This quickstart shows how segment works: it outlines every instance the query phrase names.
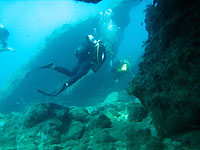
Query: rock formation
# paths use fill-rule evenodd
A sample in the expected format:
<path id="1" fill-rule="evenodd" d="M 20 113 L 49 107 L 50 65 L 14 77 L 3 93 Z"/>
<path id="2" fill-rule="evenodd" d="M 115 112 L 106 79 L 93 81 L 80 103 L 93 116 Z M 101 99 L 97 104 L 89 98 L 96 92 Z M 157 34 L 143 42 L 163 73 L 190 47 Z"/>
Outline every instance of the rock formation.
<path id="1" fill-rule="evenodd" d="M 133 79 L 129 89 L 128 90 L 131 94 L 135 95 L 150 112 L 152 112 L 153 122 L 160 136 L 169 136 L 200 129 L 200 73 L 200 15 L 200 1 L 194 0 L 189 1 L 187 0 L 157 0 L 157 6 L 149 6 L 146 11 L 146 28 L 149 33 L 149 37 L 145 44 L 145 53 L 139 66 L 140 71 Z"/>
<path id="2" fill-rule="evenodd" d="M 40 103 L 32 106 L 24 113 L 20 113 L 0 114 L 0 149 L 26 149 L 35 150 L 33 149 L 42 150 L 83 150 L 87 149 L 106 150 L 134 150 L 132 149 L 141 150 L 139 149 L 148 150 L 166 150 L 179 149 L 183 150 L 194 149 L 200 149 L 199 139 L 200 135 L 200 131 L 194 131 L 186 133 L 181 136 L 162 138 L 158 135 L 154 125 L 152 122 L 152 114 L 147 112 L 141 104 L 136 101 L 127 102 L 118 100 L 120 101 L 112 103 L 102 103 L 96 106 L 84 107 L 74 107 L 76 106 L 65 107 L 52 103 Z M 139 111 L 138 116 L 136 113 Z"/>

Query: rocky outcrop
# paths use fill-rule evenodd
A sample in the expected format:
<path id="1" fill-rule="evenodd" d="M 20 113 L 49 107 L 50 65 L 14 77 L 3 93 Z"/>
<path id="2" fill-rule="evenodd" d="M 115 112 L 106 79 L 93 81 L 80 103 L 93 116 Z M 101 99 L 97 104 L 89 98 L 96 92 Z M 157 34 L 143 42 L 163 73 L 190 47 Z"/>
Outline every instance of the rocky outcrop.
<path id="1" fill-rule="evenodd" d="M 200 130 L 200 74 L 200 24 L 199 20 L 200 8 L 200 1 L 192 0 L 193 1 L 183 0 L 157 0 L 157 6 L 149 6 L 146 11 L 146 27 L 149 33 L 149 37 L 145 44 L 145 53 L 139 66 L 140 71 L 133 79 L 129 89 L 128 90 L 131 94 L 135 95 L 152 114 L 153 122 L 160 136 L 169 136 L 190 131 L 191 130 Z"/>
<path id="2" fill-rule="evenodd" d="M 154 139 L 153 135 L 150 131 L 152 130 L 153 126 L 147 122 L 143 121 L 142 126 L 138 126 L 134 123 L 130 123 L 128 120 L 126 109 L 130 103 L 120 102 L 111 104 L 106 104 L 102 103 L 101 105 L 92 107 L 64 107 L 56 104 L 50 103 L 41 103 L 34 105 L 28 109 L 26 113 L 22 114 L 9 114 L 11 115 L 0 114 L 0 134 L 2 135 L 0 138 L 0 149 L 17 149 L 15 148 L 24 149 L 35 149 L 42 150 L 53 149 L 51 150 L 70 149 L 74 150 L 83 149 L 96 149 L 100 150 L 123 149 L 131 149 L 131 147 L 140 146 L 139 144 L 146 144 L 148 140 Z M 132 137 L 139 140 L 132 141 Z M 11 139 L 14 142 L 10 142 Z M 147 134 L 149 136 L 146 138 Z"/>
<path id="3" fill-rule="evenodd" d="M 131 150 L 135 149 L 152 150 L 191 149 L 200 149 L 199 140 L 200 132 L 196 132 L 194 131 L 175 138 L 165 138 L 163 139 L 158 136 L 152 121 L 151 114 L 148 113 L 140 122 L 132 121 L 129 120 L 130 110 L 130 106 L 140 111 L 144 109 L 138 103 L 128 102 L 116 102 L 112 104 L 101 104 L 96 106 L 86 107 L 65 107 L 51 103 L 42 103 L 34 105 L 24 113 L 0 114 L 0 149 L 22 149 L 55 150 L 86 150 L 84 149 L 111 150 L 115 149 L 124 150 Z M 137 120 L 138 116 L 131 115 L 132 120 Z M 79 114 L 83 113 L 83 115 Z"/>

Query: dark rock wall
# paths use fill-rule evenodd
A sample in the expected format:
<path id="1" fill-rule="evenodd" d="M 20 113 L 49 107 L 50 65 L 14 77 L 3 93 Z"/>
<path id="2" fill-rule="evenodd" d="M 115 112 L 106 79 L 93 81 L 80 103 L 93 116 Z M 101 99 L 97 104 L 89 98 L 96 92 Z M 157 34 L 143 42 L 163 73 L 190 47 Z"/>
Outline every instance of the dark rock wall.
<path id="1" fill-rule="evenodd" d="M 149 37 L 145 44 L 145 53 L 139 66 L 140 68 L 139 72 L 133 79 L 129 89 L 129 92 L 139 98 L 143 105 L 145 105 L 153 115 L 153 121 L 160 135 L 172 135 L 184 132 L 189 130 L 200 129 L 200 49 L 200 5 L 200 1 L 196 0 L 157 0 L 157 6 L 150 6 L 147 8 L 146 21 L 146 27 L 149 33 Z"/>

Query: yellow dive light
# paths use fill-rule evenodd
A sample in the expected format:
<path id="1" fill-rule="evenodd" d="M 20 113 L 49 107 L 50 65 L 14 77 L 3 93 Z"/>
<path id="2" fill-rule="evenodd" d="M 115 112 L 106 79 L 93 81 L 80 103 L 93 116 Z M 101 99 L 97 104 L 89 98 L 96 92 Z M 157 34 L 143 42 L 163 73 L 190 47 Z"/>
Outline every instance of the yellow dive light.
<path id="1" fill-rule="evenodd" d="M 126 71 L 127 69 L 127 64 L 124 64 L 121 69 L 122 71 Z"/>
<path id="2" fill-rule="evenodd" d="M 122 68 L 117 70 L 119 71 L 117 72 L 126 71 L 127 71 L 127 64 L 123 64 Z"/>

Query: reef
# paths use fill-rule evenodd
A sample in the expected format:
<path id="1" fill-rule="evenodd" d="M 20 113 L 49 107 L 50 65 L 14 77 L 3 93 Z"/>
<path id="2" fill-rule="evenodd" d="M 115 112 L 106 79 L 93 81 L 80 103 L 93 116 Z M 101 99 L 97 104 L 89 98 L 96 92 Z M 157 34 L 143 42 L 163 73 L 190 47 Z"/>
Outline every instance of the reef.
<path id="1" fill-rule="evenodd" d="M 189 144 L 198 145 L 198 140 L 191 139 L 191 136 L 199 137 L 200 132 L 191 133 L 183 136 L 182 138 L 176 141 L 169 138 L 165 138 L 163 139 L 159 137 L 152 121 L 151 115 L 138 100 L 133 98 L 132 101 L 127 101 L 118 99 L 114 101 L 110 97 L 110 103 L 108 103 L 108 99 L 97 106 L 83 107 L 69 106 L 71 107 L 64 107 L 60 105 L 52 103 L 38 103 L 29 108 L 23 113 L 0 114 L 0 149 L 11 149 L 48 150 L 95 150 L 131 150 L 135 149 L 154 150 L 160 150 L 164 149 L 168 150 L 175 149 L 191 149 Z M 134 115 L 136 109 L 140 115 Z M 116 96 L 112 96 L 115 100 Z"/>
<path id="2" fill-rule="evenodd" d="M 200 1 L 192 0 L 191 1 L 185 0 L 158 0 L 155 6 L 152 5 L 147 7 L 146 14 L 146 28 L 149 34 L 148 40 L 145 43 L 145 53 L 139 65 L 139 72 L 133 79 L 128 89 L 129 93 L 137 97 L 141 102 L 152 114 L 153 123 L 160 137 L 173 137 L 176 139 L 181 139 L 188 136 L 195 141 L 200 141 L 199 136 L 197 139 L 196 134 L 199 134 L 200 128 L 200 71 L 200 15 Z"/>

